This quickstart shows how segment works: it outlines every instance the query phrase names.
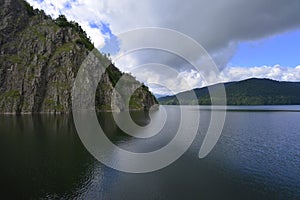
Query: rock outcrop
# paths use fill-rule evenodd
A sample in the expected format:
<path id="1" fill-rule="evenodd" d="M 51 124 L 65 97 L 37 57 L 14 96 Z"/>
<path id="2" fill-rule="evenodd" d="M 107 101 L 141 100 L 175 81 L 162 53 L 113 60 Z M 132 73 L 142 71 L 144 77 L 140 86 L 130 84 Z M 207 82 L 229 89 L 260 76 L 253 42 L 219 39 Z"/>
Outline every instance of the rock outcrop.
<path id="1" fill-rule="evenodd" d="M 78 70 L 82 63 L 94 47 L 84 32 L 77 23 L 66 21 L 61 15 L 60 19 L 54 20 L 42 11 L 38 10 L 33 10 L 29 4 L 22 0 L 0 0 L 0 113 L 67 113 L 71 112 L 72 104 L 72 89 Z M 101 63 L 108 66 L 98 86 L 97 92 L 95 97 L 96 107 L 98 111 L 105 111 L 131 109 L 137 110 L 150 109 L 153 105 L 157 104 L 155 97 L 149 92 L 147 87 L 143 85 L 137 88 L 126 85 L 129 93 L 131 88 L 135 90 L 130 100 L 128 109 L 122 99 L 122 94 L 116 94 L 119 101 L 113 109 L 111 106 L 111 99 L 113 88 L 121 77 L 125 75 L 131 80 L 132 85 L 142 85 L 128 74 L 121 73 L 110 61 L 106 56 L 99 53 L 99 58 Z"/>

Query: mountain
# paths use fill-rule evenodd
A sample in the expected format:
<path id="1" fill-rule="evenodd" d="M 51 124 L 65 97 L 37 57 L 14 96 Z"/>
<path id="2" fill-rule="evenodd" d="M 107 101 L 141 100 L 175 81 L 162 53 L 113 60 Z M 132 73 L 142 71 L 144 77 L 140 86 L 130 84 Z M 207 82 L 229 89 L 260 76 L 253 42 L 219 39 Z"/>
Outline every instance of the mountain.
<path id="1" fill-rule="evenodd" d="M 55 20 L 48 16 L 41 10 L 33 9 L 26 1 L 20 0 L 0 0 L 0 113 L 70 113 L 72 100 L 71 94 L 73 85 L 79 68 L 85 59 L 95 47 L 80 26 L 75 22 L 70 22 L 62 15 Z M 105 66 L 109 66 L 103 74 L 96 93 L 95 105 L 98 111 L 117 111 L 126 109 L 137 110 L 148 109 L 157 103 L 156 98 L 149 92 L 148 88 L 135 80 L 136 79 L 128 74 L 122 73 L 114 66 L 106 55 L 96 52 L 98 58 L 97 62 Z M 126 92 L 134 92 L 130 100 L 130 109 L 125 106 L 122 100 L 123 95 L 117 92 L 116 96 L 119 101 L 117 107 L 111 108 L 111 98 L 114 86 L 122 76 L 127 76 Z"/>
<path id="2" fill-rule="evenodd" d="M 236 82 L 230 82 L 224 84 L 226 92 L 228 105 L 300 105 L 300 82 L 281 82 L 268 79 L 261 79 L 254 78 L 250 79 Z M 203 87 L 205 88 L 195 89 L 191 91 L 183 92 L 178 94 L 182 100 L 181 104 L 189 105 L 193 105 L 197 104 L 202 105 L 210 105 L 211 103 L 209 94 L 208 87 Z M 158 99 L 160 104 L 173 105 L 177 105 L 179 104 L 176 96 L 166 96 Z M 197 95 L 198 102 L 196 102 L 191 99 L 191 95 L 193 92 Z M 215 85 L 209 87 L 213 90 Z"/>

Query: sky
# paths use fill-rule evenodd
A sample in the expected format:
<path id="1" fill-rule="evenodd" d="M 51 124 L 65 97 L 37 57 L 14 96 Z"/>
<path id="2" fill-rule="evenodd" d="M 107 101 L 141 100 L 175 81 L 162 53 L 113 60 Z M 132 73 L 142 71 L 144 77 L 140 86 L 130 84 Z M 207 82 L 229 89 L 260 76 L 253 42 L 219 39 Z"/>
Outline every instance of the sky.
<path id="1" fill-rule="evenodd" d="M 92 39 L 96 47 L 102 52 L 111 54 L 114 59 L 123 53 L 122 44 L 126 43 L 118 36 L 125 32 L 147 27 L 155 27 L 169 29 L 182 33 L 199 43 L 208 53 L 215 63 L 219 71 L 216 78 L 212 78 L 209 74 L 197 69 L 176 55 L 159 50 L 144 49 L 125 55 L 121 59 L 115 60 L 117 67 L 123 71 L 132 73 L 137 79 L 149 86 L 151 91 L 158 95 L 167 95 L 220 82 L 236 81 L 254 77 L 261 78 L 268 78 L 281 81 L 300 81 L 300 63 L 299 59 L 300 35 L 300 0 L 294 0 L 189 0 L 185 1 L 173 0 L 121 0 L 26 0 L 35 8 L 42 9 L 54 18 L 63 13 L 68 19 L 77 21 Z M 179 43 L 183 51 L 188 52 L 190 48 Z M 194 62 L 201 63 L 201 54 Z"/>

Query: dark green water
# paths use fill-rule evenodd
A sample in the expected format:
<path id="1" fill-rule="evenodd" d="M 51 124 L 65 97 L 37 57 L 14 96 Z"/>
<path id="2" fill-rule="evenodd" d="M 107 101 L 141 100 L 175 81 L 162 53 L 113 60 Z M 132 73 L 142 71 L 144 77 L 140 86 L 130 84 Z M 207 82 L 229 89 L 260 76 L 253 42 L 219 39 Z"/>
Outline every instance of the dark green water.
<path id="1" fill-rule="evenodd" d="M 43 115 L 27 116 L 0 116 L 0 156 L 1 160 L 0 171 L 0 191 L 1 199 L 300 199 L 300 111 L 300 106 L 273 107 L 232 107 L 228 113 L 223 132 L 219 141 L 209 156 L 204 159 L 199 159 L 198 154 L 210 116 L 210 110 L 204 109 L 201 113 L 200 129 L 195 141 L 186 153 L 178 161 L 163 169 L 155 172 L 144 174 L 129 174 L 110 169 L 99 162 L 90 155 L 80 141 L 73 123 L 72 117 L 68 116 Z M 172 138 L 178 127 L 179 115 L 179 107 L 165 107 L 170 117 L 163 132 L 151 139 L 147 140 L 134 139 L 121 132 L 114 123 L 110 114 L 104 113 L 99 115 L 99 121 L 102 127 L 112 141 L 125 149 L 141 152 L 145 152 L 160 148 L 168 143 Z M 134 113 L 133 117 L 138 124 L 146 124 L 150 121 L 144 113 Z M 200 107 L 186 107 L 193 121 L 193 112 L 197 111 Z"/>

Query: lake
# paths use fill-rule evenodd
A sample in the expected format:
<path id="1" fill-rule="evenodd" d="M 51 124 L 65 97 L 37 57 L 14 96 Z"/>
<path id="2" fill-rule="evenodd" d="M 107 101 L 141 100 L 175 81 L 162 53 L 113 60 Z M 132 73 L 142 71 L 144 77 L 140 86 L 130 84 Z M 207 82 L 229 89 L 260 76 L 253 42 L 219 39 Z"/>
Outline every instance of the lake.
<path id="1" fill-rule="evenodd" d="M 210 154 L 203 159 L 199 159 L 198 154 L 209 123 L 211 114 L 210 107 L 204 106 L 185 106 L 182 111 L 177 106 L 165 106 L 164 109 L 169 116 L 164 128 L 158 135 L 148 139 L 137 139 L 123 133 L 114 122 L 111 113 L 100 113 L 98 119 L 101 126 L 109 139 L 122 148 L 137 152 L 147 152 L 159 149 L 167 144 L 174 137 L 180 120 L 180 113 L 186 111 L 189 120 L 194 120 L 194 114 L 200 110 L 201 117 L 198 133 L 192 145 L 178 160 L 167 167 L 157 171 L 143 174 L 132 174 L 117 171 L 102 164 L 93 157 L 85 148 L 78 136 L 72 117 L 67 115 L 46 115 L 0 116 L 0 156 L 1 160 L 0 171 L 1 193 L 2 199 L 149 199 L 300 199 L 300 106 L 253 106 L 229 107 L 224 127 L 220 139 Z M 133 112 L 132 117 L 137 123 L 144 126 L 150 122 L 148 115 L 142 112 Z M 218 112 L 224 112 L 221 108 Z"/>

